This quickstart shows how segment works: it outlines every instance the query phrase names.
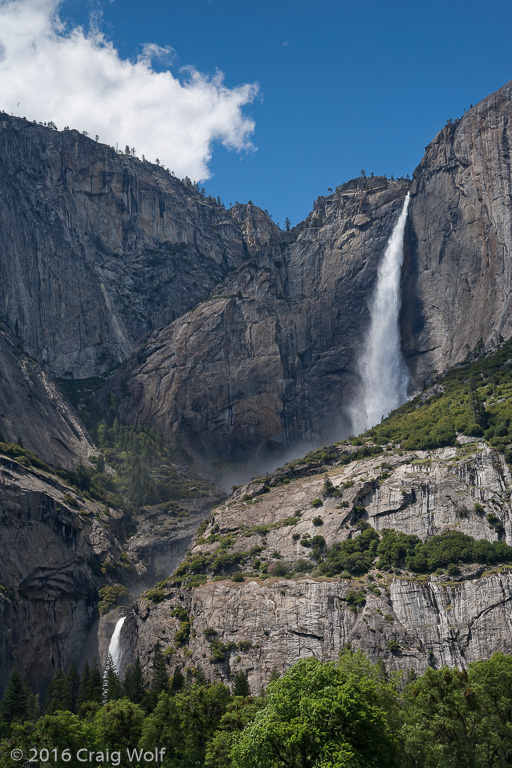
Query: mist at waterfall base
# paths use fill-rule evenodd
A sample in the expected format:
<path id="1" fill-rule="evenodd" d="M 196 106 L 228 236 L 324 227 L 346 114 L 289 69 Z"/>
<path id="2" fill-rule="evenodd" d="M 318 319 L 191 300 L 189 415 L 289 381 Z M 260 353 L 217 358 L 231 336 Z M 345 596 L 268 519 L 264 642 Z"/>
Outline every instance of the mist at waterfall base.
<path id="1" fill-rule="evenodd" d="M 358 371 L 361 381 L 361 386 L 356 398 L 351 404 L 349 409 L 352 425 L 352 432 L 356 435 L 376 425 L 394 409 L 407 400 L 408 373 L 401 349 L 399 318 L 401 300 L 400 289 L 404 234 L 410 197 L 408 192 L 398 220 L 390 236 L 381 262 L 378 269 L 377 282 L 370 309 L 370 325 L 364 351 L 358 363 Z"/>

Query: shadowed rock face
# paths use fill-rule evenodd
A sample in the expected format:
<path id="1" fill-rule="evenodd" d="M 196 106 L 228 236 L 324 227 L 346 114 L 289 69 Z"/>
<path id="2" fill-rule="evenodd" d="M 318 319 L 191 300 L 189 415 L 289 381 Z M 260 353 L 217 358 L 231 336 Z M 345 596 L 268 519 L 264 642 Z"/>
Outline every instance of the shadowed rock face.
<path id="1" fill-rule="evenodd" d="M 116 153 L 112 148 L 95 142 L 74 131 L 58 132 L 0 113 L 0 230 L 3 238 L 0 253 L 0 312 L 24 348 L 57 375 L 70 374 L 81 378 L 106 370 L 125 358 L 142 335 L 179 317 L 208 293 L 227 273 L 247 259 L 253 247 L 244 240 L 244 227 L 255 245 L 280 230 L 261 212 L 234 217 L 158 166 Z"/>
<path id="2" fill-rule="evenodd" d="M 292 233 L 283 233 L 280 240 L 264 248 L 231 279 L 215 290 L 217 294 L 161 331 L 155 332 L 133 353 L 114 384 L 122 398 L 122 415 L 133 423 L 138 418 L 163 432 L 171 440 L 179 439 L 188 450 L 205 455 L 220 455 L 231 460 L 249 455 L 255 460 L 272 452 L 285 452 L 295 445 L 317 444 L 348 430 L 342 414 L 356 384 L 355 363 L 368 323 L 367 305 L 374 286 L 378 261 L 403 203 L 410 182 L 393 182 L 377 178 L 348 183 L 329 198 L 320 198 L 308 220 Z"/>
<path id="3" fill-rule="evenodd" d="M 81 422 L 48 375 L 34 359 L 21 352 L 18 346 L 5 331 L 0 330 L 0 433 L 3 440 L 14 443 L 21 439 L 24 447 L 34 453 L 48 463 L 70 468 L 81 462 L 86 462 L 88 457 L 96 452 Z"/>
<path id="4" fill-rule="evenodd" d="M 512 330 L 512 172 L 510 149 L 512 142 L 512 81 L 471 109 L 460 119 L 442 129 L 427 149 L 424 157 L 414 174 L 409 213 L 403 307 L 404 343 L 415 386 L 419 388 L 433 371 L 442 371 L 464 359 L 476 349 L 487 349 L 510 337 Z"/>
<path id="5" fill-rule="evenodd" d="M 220 454 L 227 459 L 273 453 L 285 454 L 293 446 L 318 445 L 348 433 L 350 426 L 343 414 L 358 382 L 355 364 L 368 327 L 368 304 L 375 284 L 376 270 L 410 183 L 376 179 L 351 181 L 327 198 L 319 198 L 309 219 L 269 247 L 215 291 L 219 294 L 153 336 L 133 354 L 119 380 L 128 391 L 123 407 L 125 418 L 140 418 L 200 454 Z M 512 86 L 511 82 L 438 133 L 415 172 L 404 246 L 402 333 L 404 350 L 411 370 L 411 391 L 417 391 L 434 372 L 445 370 L 477 350 L 490 348 L 511 335 L 512 170 L 508 145 L 512 142 Z"/>
<path id="6" fill-rule="evenodd" d="M 173 572 L 180 561 L 198 526 L 216 499 L 201 498 L 183 501 L 183 511 L 188 513 L 178 520 L 164 510 L 153 507 L 141 511 L 136 520 L 137 530 L 123 548 L 128 519 L 122 511 L 106 507 L 104 503 L 84 498 L 54 475 L 42 470 L 26 467 L 19 461 L 0 454 L 0 691 L 4 690 L 10 673 L 16 668 L 41 694 L 58 669 L 68 670 L 72 663 L 80 668 L 86 658 L 105 664 L 108 646 L 116 620 L 129 610 L 120 608 L 100 618 L 98 610 L 99 589 L 123 583 L 131 592 L 130 602 L 141 590 Z"/>
<path id="7" fill-rule="evenodd" d="M 53 476 L 42 471 L 25 468 L 18 462 L 0 455 L 0 552 L 1 574 L 0 599 L 0 690 L 4 688 L 10 673 L 16 667 L 37 691 L 42 691 L 59 668 L 68 669 L 71 664 L 81 665 L 87 650 L 93 658 L 96 654 L 95 631 L 98 619 L 98 589 L 124 576 L 115 571 L 122 549 L 109 529 L 122 521 L 123 514 L 112 510 L 106 515 L 102 504 L 82 499 Z M 108 570 L 112 577 L 104 575 Z"/>

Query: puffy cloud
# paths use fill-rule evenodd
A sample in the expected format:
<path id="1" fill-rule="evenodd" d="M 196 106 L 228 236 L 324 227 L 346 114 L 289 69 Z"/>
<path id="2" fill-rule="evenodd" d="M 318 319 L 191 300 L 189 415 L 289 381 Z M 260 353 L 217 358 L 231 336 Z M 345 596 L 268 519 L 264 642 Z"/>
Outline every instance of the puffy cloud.
<path id="1" fill-rule="evenodd" d="M 174 50 L 147 43 L 137 61 L 123 60 L 95 23 L 88 32 L 81 27 L 67 28 L 59 18 L 58 10 L 61 0 L 0 0 L 0 110 L 44 122 L 53 121 L 60 128 L 67 126 L 99 136 L 104 143 L 134 146 L 139 156 L 144 154 L 150 159 L 158 158 L 180 176 L 202 179 L 208 178 L 208 163 L 211 158 L 213 142 L 220 141 L 228 148 L 239 150 L 252 148 L 250 138 L 254 130 L 254 122 L 242 113 L 243 106 L 251 102 L 257 94 L 257 86 L 249 84 L 230 89 L 224 85 L 222 72 L 207 78 L 192 68 L 185 70 L 181 79 L 166 71 L 154 71 L 151 61 L 170 62 Z"/>

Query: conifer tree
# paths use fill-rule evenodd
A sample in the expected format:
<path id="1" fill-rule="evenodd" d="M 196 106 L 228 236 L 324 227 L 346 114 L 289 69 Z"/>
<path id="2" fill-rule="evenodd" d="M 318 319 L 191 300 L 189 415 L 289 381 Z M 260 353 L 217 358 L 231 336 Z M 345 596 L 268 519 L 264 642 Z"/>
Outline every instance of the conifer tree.
<path id="1" fill-rule="evenodd" d="M 172 694 L 179 693 L 184 687 L 185 683 L 185 679 L 180 667 L 178 666 L 175 670 L 171 679 L 170 688 Z"/>
<path id="2" fill-rule="evenodd" d="M 101 703 L 103 695 L 103 679 L 97 663 L 97 661 L 95 661 L 89 672 L 89 680 L 87 688 L 87 695 L 85 700 L 93 702 Z"/>
<path id="3" fill-rule="evenodd" d="M 18 670 L 14 670 L 10 677 L 2 700 L 0 704 L 0 733 L 7 732 L 9 725 L 14 722 L 20 722 L 24 720 L 26 716 L 26 690 Z"/>
<path id="4" fill-rule="evenodd" d="M 139 705 L 143 700 L 146 694 L 144 678 L 140 658 L 137 656 L 134 664 L 130 664 L 127 669 L 123 686 L 125 696 L 132 702 Z"/>
<path id="5" fill-rule="evenodd" d="M 103 699 L 104 703 L 116 700 L 121 698 L 123 694 L 122 685 L 110 652 L 107 657 L 107 661 L 105 666 L 103 682 Z"/>
<path id="6" fill-rule="evenodd" d="M 64 695 L 66 678 L 62 669 L 59 669 L 51 681 L 46 693 L 45 710 L 45 714 L 51 715 L 55 713 L 56 711 L 65 709 Z"/>
<path id="7" fill-rule="evenodd" d="M 156 643 L 154 647 L 152 662 L 152 669 L 150 685 L 151 701 L 154 706 L 161 692 L 169 692 L 169 683 L 165 660 L 160 643 Z"/>
<path id="8" fill-rule="evenodd" d="M 25 702 L 26 714 L 25 715 L 27 720 L 29 720 L 33 722 L 37 721 L 41 714 L 40 710 L 39 695 L 34 694 L 28 683 L 24 683 L 24 688 Z"/>
<path id="9" fill-rule="evenodd" d="M 156 643 L 154 647 L 152 662 L 151 689 L 159 694 L 160 692 L 168 690 L 169 683 L 165 661 L 160 643 Z"/>
<path id="10" fill-rule="evenodd" d="M 233 696 L 239 696 L 246 697 L 250 696 L 250 688 L 247 676 L 243 671 L 240 671 L 235 674 L 233 685 Z"/>
<path id="11" fill-rule="evenodd" d="M 89 662 L 86 660 L 84 665 L 80 682 L 79 691 L 79 703 L 81 704 L 88 700 L 88 695 L 89 691 L 91 670 L 90 669 Z"/>
<path id="12" fill-rule="evenodd" d="M 66 675 L 63 690 L 63 697 L 64 709 L 73 713 L 76 714 L 78 710 L 79 703 L 80 681 L 80 677 L 75 665 L 73 664 Z"/>

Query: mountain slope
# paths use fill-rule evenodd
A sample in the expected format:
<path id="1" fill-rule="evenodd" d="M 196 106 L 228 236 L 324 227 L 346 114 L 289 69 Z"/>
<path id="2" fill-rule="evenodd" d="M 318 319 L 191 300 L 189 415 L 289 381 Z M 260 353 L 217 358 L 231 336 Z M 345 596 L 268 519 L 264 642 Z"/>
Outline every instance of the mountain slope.
<path id="1" fill-rule="evenodd" d="M 20 349 L 19 340 L 2 328 L 0 334 L 0 434 L 2 440 L 13 443 L 20 440 L 25 448 L 41 457 L 44 461 L 70 469 L 77 464 L 82 463 L 97 452 L 80 420 L 46 371 L 32 358 Z"/>
<path id="2" fill-rule="evenodd" d="M 82 378 L 104 371 L 123 360 L 143 334 L 178 317 L 204 297 L 228 272 L 246 260 L 253 248 L 244 240 L 244 226 L 213 200 L 206 200 L 191 183 L 185 184 L 160 167 L 121 154 L 74 131 L 57 131 L 0 113 L 0 229 L 2 233 L 0 311 L 26 351 L 48 366 L 53 375 L 71 375 Z M 279 230 L 261 211 L 255 241 Z"/>
<path id="3" fill-rule="evenodd" d="M 133 423 L 137 419 L 162 431 L 170 441 L 179 440 L 189 451 L 230 460 L 284 453 L 298 444 L 307 446 L 351 429 L 343 407 L 349 402 L 357 385 L 355 366 L 368 324 L 367 306 L 373 287 L 378 263 L 410 183 L 376 178 L 346 183 L 328 198 L 320 198 L 305 223 L 273 242 L 220 287 L 214 296 L 164 329 L 154 333 L 137 348 L 116 377 L 113 390 L 120 399 L 122 416 Z"/>
<path id="4" fill-rule="evenodd" d="M 362 438 L 316 451 L 240 488 L 204 524 L 185 560 L 172 577 L 138 600 L 127 623 L 125 640 L 149 665 L 152 638 L 158 636 L 171 651 L 170 669 L 185 663 L 200 666 L 208 677 L 226 680 L 240 670 L 247 674 L 254 691 L 265 685 L 274 666 L 281 671 L 300 658 L 313 654 L 321 659 L 334 659 L 346 643 L 366 651 L 373 660 L 381 659 L 388 668 L 409 668 L 421 673 L 428 666 L 465 664 L 499 651 L 512 652 L 512 628 L 507 610 L 512 596 L 512 476 L 503 452 L 509 459 L 512 434 L 497 425 L 510 426 L 512 411 L 511 341 L 495 354 L 453 371 Z M 487 414 L 487 435 L 499 450 L 470 434 L 456 436 L 454 424 L 474 427 L 474 401 L 482 396 L 480 414 Z M 193 630 L 183 648 L 174 638 L 181 625 L 168 619 L 175 606 L 184 606 Z M 451 418 L 451 432 L 435 432 L 442 418 Z M 409 445 L 415 434 L 423 444 Z M 441 447 L 432 447 L 433 434 Z"/>
<path id="5" fill-rule="evenodd" d="M 465 359 L 467 355 L 480 346 L 487 349 L 510 337 L 512 330 L 512 205 L 512 161 L 510 153 L 512 142 L 512 80 L 471 109 L 459 119 L 446 125 L 427 148 L 423 159 L 414 173 L 406 244 L 407 248 L 404 272 L 403 324 L 405 349 L 415 385 L 420 387 L 433 371 L 440 372 Z"/>

